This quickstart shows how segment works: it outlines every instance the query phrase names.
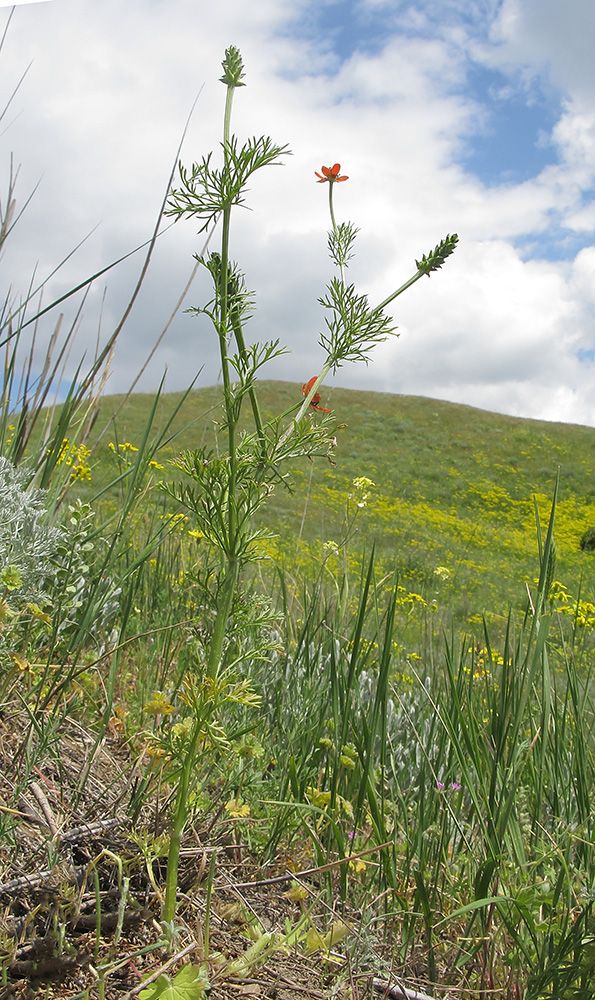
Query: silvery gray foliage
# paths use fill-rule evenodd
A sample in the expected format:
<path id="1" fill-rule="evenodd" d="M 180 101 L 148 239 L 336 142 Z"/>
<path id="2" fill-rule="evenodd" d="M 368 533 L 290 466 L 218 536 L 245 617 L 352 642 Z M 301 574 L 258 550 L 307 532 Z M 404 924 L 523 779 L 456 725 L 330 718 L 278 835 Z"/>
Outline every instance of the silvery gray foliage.
<path id="1" fill-rule="evenodd" d="M 269 660 L 274 666 L 274 670 L 262 678 L 260 683 L 263 713 L 275 718 L 278 729 L 284 739 L 291 741 L 293 735 L 301 731 L 315 731 L 320 719 L 328 710 L 330 655 L 317 644 L 311 643 L 306 647 L 302 647 L 297 655 L 272 653 Z M 279 645 L 283 644 L 282 635 L 278 633 Z"/>
<path id="2" fill-rule="evenodd" d="M 10 566 L 16 566 L 20 572 L 22 585 L 11 593 L 10 604 L 16 604 L 25 601 L 39 601 L 45 595 L 47 587 L 56 576 L 52 561 L 62 536 L 62 531 L 43 522 L 46 514 L 45 501 L 46 491 L 27 487 L 28 473 L 16 467 L 5 457 L 0 456 L 0 570 Z"/>
<path id="3" fill-rule="evenodd" d="M 64 638 L 77 633 L 80 624 L 92 609 L 93 632 L 98 641 L 119 614 L 121 589 L 111 575 L 102 570 L 102 563 L 89 536 L 93 533 L 94 513 L 89 505 L 78 500 L 68 508 L 68 515 L 62 527 L 52 527 L 46 523 L 45 491 L 28 486 L 28 473 L 17 467 L 0 455 L 0 571 L 14 566 L 20 574 L 20 585 L 4 596 L 8 606 L 17 614 L 28 601 L 45 607 L 51 616 L 58 635 Z"/>
<path id="4" fill-rule="evenodd" d="M 386 704 L 386 739 L 389 764 L 385 775 L 388 781 L 397 780 L 401 788 L 416 788 L 423 763 L 436 770 L 440 770 L 440 746 L 433 712 L 429 707 L 428 697 L 431 685 L 430 677 L 426 677 L 424 684 L 399 694 L 393 691 L 393 696 L 388 698 Z M 359 712 L 364 716 L 371 712 L 375 696 L 377 679 L 373 671 L 364 670 L 359 677 Z M 379 753 L 380 747 L 374 749 Z"/>
<path id="5" fill-rule="evenodd" d="M 90 505 L 78 499 L 70 505 L 53 561 L 56 571 L 56 593 L 54 603 L 57 617 L 55 623 L 59 635 L 63 637 L 76 633 L 80 623 L 92 610 L 93 634 L 95 639 L 102 638 L 119 613 L 121 589 L 111 575 L 103 571 L 102 558 L 90 536 L 94 536 L 94 520 L 95 514 Z"/>

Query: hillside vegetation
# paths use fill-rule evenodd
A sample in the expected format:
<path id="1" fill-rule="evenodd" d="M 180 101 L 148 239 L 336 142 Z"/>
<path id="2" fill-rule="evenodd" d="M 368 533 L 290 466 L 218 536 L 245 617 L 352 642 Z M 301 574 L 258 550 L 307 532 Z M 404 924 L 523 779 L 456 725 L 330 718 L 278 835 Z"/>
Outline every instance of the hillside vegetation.
<path id="1" fill-rule="evenodd" d="M 560 481 L 556 520 L 557 578 L 571 594 L 589 602 L 594 600 L 595 564 L 592 553 L 580 551 L 582 533 L 595 524 L 595 430 L 589 427 L 511 417 L 453 403 L 414 396 L 333 389 L 322 400 L 333 409 L 337 421 L 335 466 L 324 458 L 294 464 L 291 478 L 292 492 L 279 486 L 265 509 L 266 524 L 276 536 L 266 547 L 288 567 L 310 570 L 331 554 L 330 569 L 339 565 L 332 557 L 332 541 L 341 552 L 347 506 L 351 519 L 356 512 L 355 535 L 348 546 L 347 565 L 357 571 L 362 553 L 375 545 L 380 564 L 388 571 L 397 566 L 401 583 L 430 602 L 446 606 L 460 625 L 473 624 L 484 612 L 497 618 L 526 601 L 526 584 L 533 583 L 538 551 L 535 506 L 546 523 L 557 474 Z M 159 449 L 158 460 L 167 469 L 167 460 L 183 449 L 193 449 L 207 442 L 216 448 L 218 422 L 221 418 L 218 388 L 207 388 L 183 394 L 166 394 L 160 400 L 154 424 L 155 435 L 165 427 L 170 414 L 181 405 L 169 432 L 177 436 Z M 122 396 L 105 396 L 90 444 L 93 492 L 104 477 L 113 476 L 114 457 L 108 443 L 139 445 L 155 397 L 138 393 L 122 404 Z M 301 400 L 300 386 L 285 382 L 259 382 L 265 416 L 293 407 Z M 357 477 L 367 477 L 374 483 L 364 509 L 357 510 L 348 498 Z"/>

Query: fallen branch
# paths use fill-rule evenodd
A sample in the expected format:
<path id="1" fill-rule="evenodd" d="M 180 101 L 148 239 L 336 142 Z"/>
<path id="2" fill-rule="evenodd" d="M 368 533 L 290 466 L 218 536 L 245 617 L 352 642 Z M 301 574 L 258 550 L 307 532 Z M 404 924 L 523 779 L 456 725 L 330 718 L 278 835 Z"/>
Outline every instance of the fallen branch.
<path id="1" fill-rule="evenodd" d="M 390 997 L 396 1000 L 435 1000 L 435 998 L 416 990 L 410 989 L 402 984 L 400 980 L 394 978 L 394 985 L 387 981 L 374 977 L 372 983 L 374 990 L 383 993 L 385 997 Z"/>
<path id="2" fill-rule="evenodd" d="M 294 879 L 296 880 L 330 870 L 339 866 L 359 859 L 370 854 L 375 853 L 392 845 L 392 841 L 359 852 L 321 866 L 300 871 L 286 874 L 268 879 L 256 881 L 240 883 L 230 883 L 230 888 L 239 889 L 244 889 L 253 888 L 271 885 Z"/>

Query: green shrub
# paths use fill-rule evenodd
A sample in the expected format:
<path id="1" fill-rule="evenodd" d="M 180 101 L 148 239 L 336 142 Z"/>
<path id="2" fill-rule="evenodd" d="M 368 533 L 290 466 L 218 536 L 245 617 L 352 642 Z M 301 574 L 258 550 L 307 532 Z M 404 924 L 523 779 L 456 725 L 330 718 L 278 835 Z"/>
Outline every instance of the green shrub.
<path id="1" fill-rule="evenodd" d="M 590 551 L 595 549 L 595 527 L 589 527 L 584 533 L 581 538 L 580 545 L 581 550 L 586 551 Z"/>

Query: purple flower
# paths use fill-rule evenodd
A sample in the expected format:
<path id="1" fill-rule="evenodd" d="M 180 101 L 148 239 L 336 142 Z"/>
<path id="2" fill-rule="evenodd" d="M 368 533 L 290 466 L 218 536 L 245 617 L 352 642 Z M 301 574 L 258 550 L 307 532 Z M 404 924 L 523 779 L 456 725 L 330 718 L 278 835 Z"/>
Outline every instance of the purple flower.
<path id="1" fill-rule="evenodd" d="M 445 786 L 443 782 L 437 781 L 436 784 L 436 786 L 439 791 L 443 790 Z"/>
<path id="2" fill-rule="evenodd" d="M 451 789 L 454 790 L 459 790 L 462 788 L 461 784 L 460 784 L 456 782 L 451 782 Z"/>

